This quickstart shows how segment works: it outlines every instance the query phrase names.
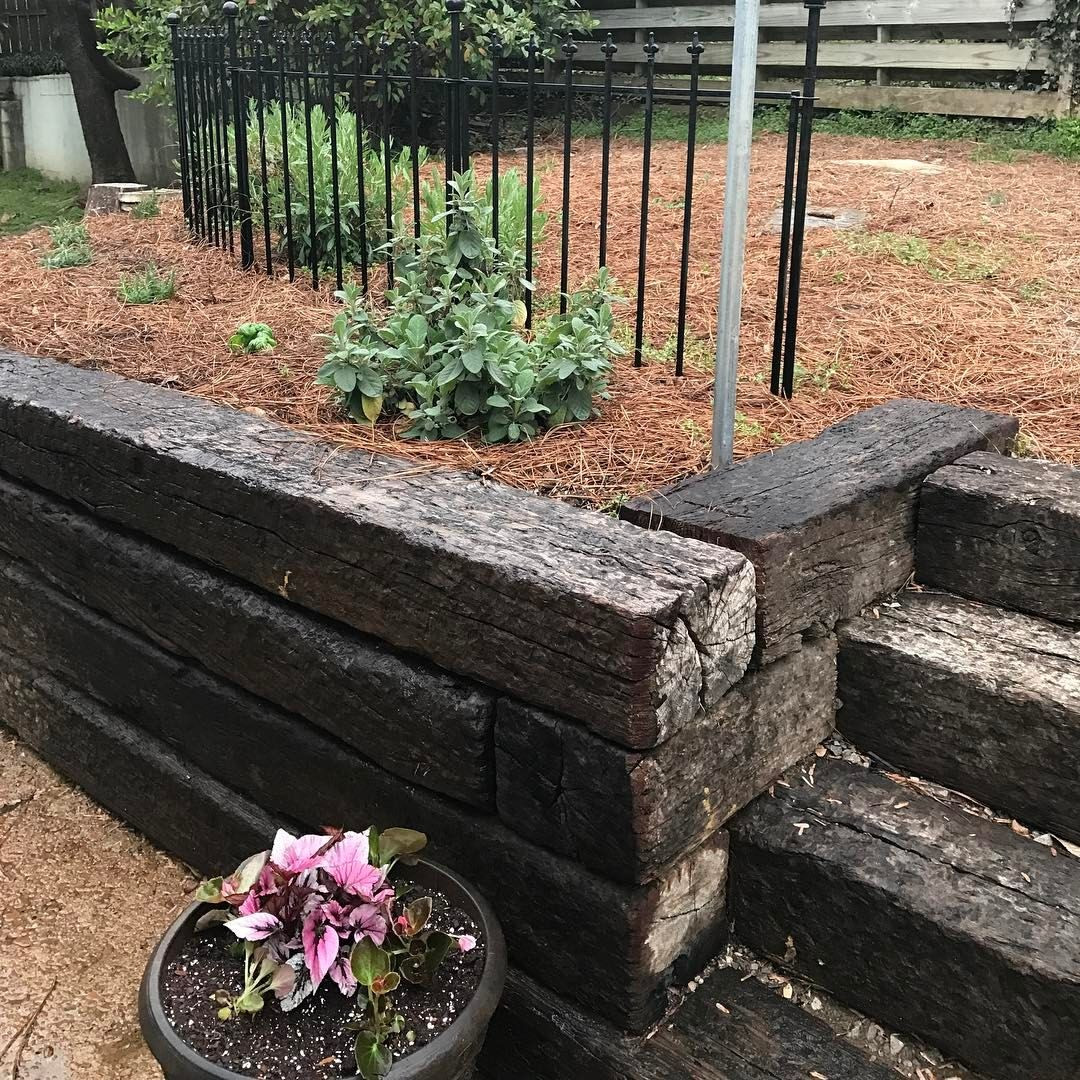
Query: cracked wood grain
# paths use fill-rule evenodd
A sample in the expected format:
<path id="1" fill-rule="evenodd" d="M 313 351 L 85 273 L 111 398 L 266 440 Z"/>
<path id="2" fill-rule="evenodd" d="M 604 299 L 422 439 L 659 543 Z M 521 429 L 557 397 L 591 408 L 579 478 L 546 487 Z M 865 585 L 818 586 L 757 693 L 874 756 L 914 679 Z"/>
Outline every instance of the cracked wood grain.
<path id="1" fill-rule="evenodd" d="M 845 624 L 840 631 L 838 726 L 855 744 L 896 766 L 964 792 L 1028 824 L 1080 842 L 1080 638 L 1075 632 L 1044 620 L 945 594 L 906 592 L 898 595 L 898 606 L 881 606 L 878 617 L 864 616 Z"/>
<path id="2" fill-rule="evenodd" d="M 763 795 L 732 822 L 732 871 L 730 897 L 736 934 L 748 944 L 818 983 L 850 1005 L 900 1029 L 911 1031 L 974 1068 L 1005 1080 L 1073 1080 L 1080 1068 L 1080 866 L 1001 826 L 925 798 L 879 774 L 838 761 L 819 761 L 811 785 L 805 773 L 792 770 L 773 796 Z"/>
<path id="3" fill-rule="evenodd" d="M 1028 459 L 1001 458 L 993 454 L 974 453 L 931 475 L 924 486 L 918 522 L 917 576 L 920 581 L 959 594 L 1073 625 L 1080 625 L 1080 470 L 1068 465 Z"/>
<path id="4" fill-rule="evenodd" d="M 914 400 L 899 400 L 859 413 L 825 430 L 819 437 L 755 456 L 731 467 L 691 477 L 657 493 L 632 500 L 621 509 L 621 517 L 646 527 L 665 530 L 729 547 L 746 555 L 757 569 L 757 652 L 763 664 L 800 647 L 803 633 L 812 628 L 831 629 L 839 619 L 853 616 L 867 603 L 900 587 L 913 573 L 915 513 L 921 482 L 932 471 L 978 449 L 1007 450 L 1018 429 L 1016 419 L 988 412 Z"/>
<path id="5" fill-rule="evenodd" d="M 725 692 L 747 666 L 753 637 L 753 569 L 740 555 L 719 548 L 637 530 L 606 517 L 453 472 L 418 473 L 400 461 L 347 451 L 328 457 L 325 445 L 267 421 L 179 393 L 52 361 L 5 353 L 0 356 L 0 467 L 6 472 L 299 604 L 457 672 L 576 718 L 614 740 L 639 749 L 658 744 Z"/>
<path id="6" fill-rule="evenodd" d="M 836 644 L 832 637 L 807 642 L 803 649 L 746 676 L 721 699 L 659 747 L 647 752 L 633 752 L 603 739 L 572 722 L 510 700 L 499 701 L 496 728 L 497 803 L 501 819 L 535 842 L 568 855 L 615 879 L 632 882 L 647 880 L 663 865 L 697 846 L 791 765 L 805 755 L 832 730 L 835 712 Z"/>
<path id="7" fill-rule="evenodd" d="M 491 807 L 494 800 L 493 724 L 494 695 L 475 684 L 393 650 L 338 623 L 320 617 L 161 546 L 103 522 L 58 499 L 0 478 L 0 550 L 20 559 L 67 594 L 178 655 L 188 657 L 239 686 L 312 721 L 398 775 L 476 806 Z"/>

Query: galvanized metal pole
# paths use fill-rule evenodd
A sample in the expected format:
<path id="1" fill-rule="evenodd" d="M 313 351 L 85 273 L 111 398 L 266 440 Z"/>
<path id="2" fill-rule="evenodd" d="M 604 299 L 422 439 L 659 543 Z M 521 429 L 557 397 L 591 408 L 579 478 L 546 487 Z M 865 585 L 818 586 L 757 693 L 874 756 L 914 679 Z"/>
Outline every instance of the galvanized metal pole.
<path id="1" fill-rule="evenodd" d="M 732 463 L 735 415 L 735 404 L 748 206 L 748 196 L 759 24 L 759 0 L 736 0 L 722 243 L 717 315 L 717 331 L 711 460 L 712 469 Z"/>

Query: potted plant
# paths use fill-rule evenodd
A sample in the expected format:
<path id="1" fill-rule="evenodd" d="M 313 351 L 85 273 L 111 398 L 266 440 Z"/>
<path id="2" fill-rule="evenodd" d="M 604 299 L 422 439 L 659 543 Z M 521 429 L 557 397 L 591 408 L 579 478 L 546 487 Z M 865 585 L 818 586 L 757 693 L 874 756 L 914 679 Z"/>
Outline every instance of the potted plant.
<path id="1" fill-rule="evenodd" d="M 169 929 L 150 957 L 140 989 L 139 1010 L 142 1034 L 168 1080 L 228 1080 L 254 1076 L 264 1080 L 322 1080 L 340 1075 L 372 1080 L 468 1080 L 502 991 L 506 972 L 505 946 L 499 925 L 487 902 L 454 872 L 418 857 L 427 842 L 423 834 L 404 829 L 358 832 L 329 829 L 325 833 L 296 836 L 279 830 L 270 849 L 247 858 L 232 874 L 203 881 L 192 904 Z"/>

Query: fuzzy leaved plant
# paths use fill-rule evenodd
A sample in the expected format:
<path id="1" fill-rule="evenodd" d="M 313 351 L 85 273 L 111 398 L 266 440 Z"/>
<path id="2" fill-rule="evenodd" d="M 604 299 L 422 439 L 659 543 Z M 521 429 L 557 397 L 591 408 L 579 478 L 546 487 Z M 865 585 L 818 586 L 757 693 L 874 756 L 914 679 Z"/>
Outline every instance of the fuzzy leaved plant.
<path id="1" fill-rule="evenodd" d="M 358 288 L 350 287 L 337 294 L 344 306 L 323 341 L 329 349 L 316 381 L 334 388 L 346 411 L 357 420 L 373 423 L 384 414 L 405 416 L 404 437 L 427 439 L 453 438 L 476 432 L 488 443 L 528 440 L 545 428 L 592 418 L 597 397 L 605 397 L 613 357 L 622 351 L 615 338 L 611 306 L 614 296 L 606 268 L 585 288 L 569 296 L 566 314 L 547 316 L 532 334 L 524 332 L 525 306 L 510 281 L 529 287 L 507 266 L 494 239 L 483 230 L 485 216 L 469 172 L 451 180 L 449 208 L 435 219 L 440 227 L 423 230 L 418 248 L 398 257 L 396 287 L 388 293 L 389 316 L 370 312 Z"/>

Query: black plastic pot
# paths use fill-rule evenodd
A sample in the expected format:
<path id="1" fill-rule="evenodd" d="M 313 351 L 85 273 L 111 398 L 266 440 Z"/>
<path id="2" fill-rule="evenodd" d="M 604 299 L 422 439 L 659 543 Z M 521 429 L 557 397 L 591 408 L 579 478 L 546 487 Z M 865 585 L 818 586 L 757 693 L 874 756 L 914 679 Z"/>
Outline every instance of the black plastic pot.
<path id="1" fill-rule="evenodd" d="M 432 1042 L 394 1064 L 388 1080 L 470 1080 L 492 1016 L 500 1000 L 504 986 L 507 964 L 505 943 L 499 923 L 486 900 L 458 875 L 435 863 L 423 860 L 407 871 L 410 880 L 423 888 L 441 892 L 456 906 L 472 916 L 479 928 L 485 951 L 484 971 L 474 996 L 453 1023 Z M 167 1019 L 160 994 L 163 971 L 194 932 L 194 924 L 207 905 L 195 904 L 188 908 L 169 929 L 152 954 L 146 968 L 139 992 L 139 1016 L 143 1037 L 163 1071 L 166 1080 L 245 1080 L 243 1075 L 205 1060 L 179 1037 Z"/>

